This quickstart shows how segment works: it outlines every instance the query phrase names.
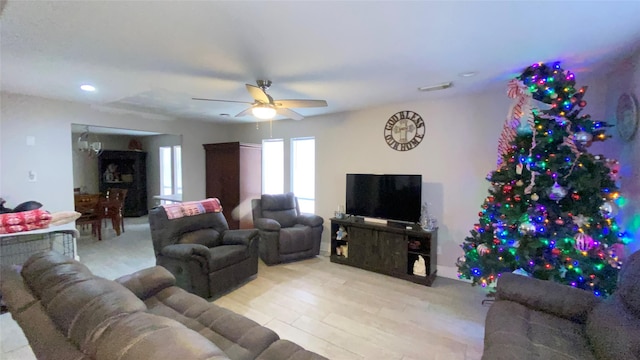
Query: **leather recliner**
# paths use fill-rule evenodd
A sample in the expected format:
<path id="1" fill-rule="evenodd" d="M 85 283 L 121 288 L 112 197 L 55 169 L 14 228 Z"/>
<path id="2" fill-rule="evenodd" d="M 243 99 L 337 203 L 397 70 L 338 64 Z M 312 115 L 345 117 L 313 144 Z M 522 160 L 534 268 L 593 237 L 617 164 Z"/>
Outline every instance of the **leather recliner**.
<path id="1" fill-rule="evenodd" d="M 229 230 L 228 224 L 222 212 L 211 212 L 172 219 L 168 219 L 165 209 L 160 206 L 150 210 L 148 217 L 157 265 L 163 266 L 175 276 L 177 286 L 204 298 L 216 297 L 247 281 L 251 277 L 257 274 L 258 260 L 258 229 Z"/>
<path id="2" fill-rule="evenodd" d="M 271 195 L 263 194 L 260 199 L 252 199 L 252 213 L 254 225 L 260 232 L 259 250 L 260 258 L 268 265 L 308 258 L 318 255 L 320 247 L 323 224 L 323 218 L 313 214 L 302 214 L 299 209 L 298 199 L 291 193 Z"/>

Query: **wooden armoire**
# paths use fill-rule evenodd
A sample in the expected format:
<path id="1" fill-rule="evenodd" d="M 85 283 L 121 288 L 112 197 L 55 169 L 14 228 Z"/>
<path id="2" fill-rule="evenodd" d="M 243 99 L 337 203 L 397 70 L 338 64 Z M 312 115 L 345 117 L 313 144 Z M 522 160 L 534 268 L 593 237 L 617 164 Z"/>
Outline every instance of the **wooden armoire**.
<path id="1" fill-rule="evenodd" d="M 251 144 L 236 142 L 225 143 L 203 144 L 206 154 L 206 198 L 215 197 L 221 201 L 224 214 L 230 229 L 248 229 L 253 228 L 253 221 L 251 211 L 251 199 L 260 198 L 262 185 L 261 167 L 262 157 L 262 148 L 260 144 Z"/>
<path id="2" fill-rule="evenodd" d="M 105 150 L 98 156 L 99 184 L 99 192 L 104 195 L 111 188 L 116 188 L 127 189 L 123 211 L 124 217 L 139 217 L 148 214 L 147 193 L 146 166 L 146 152 L 134 151 Z"/>

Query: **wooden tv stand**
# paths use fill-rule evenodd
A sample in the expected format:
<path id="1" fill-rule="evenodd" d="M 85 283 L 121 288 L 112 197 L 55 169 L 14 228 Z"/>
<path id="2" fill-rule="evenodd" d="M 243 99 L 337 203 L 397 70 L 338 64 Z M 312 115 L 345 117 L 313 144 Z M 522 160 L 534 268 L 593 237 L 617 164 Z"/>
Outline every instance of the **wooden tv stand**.
<path id="1" fill-rule="evenodd" d="M 411 281 L 420 284 L 431 286 L 436 277 L 437 253 L 437 229 L 429 231 L 400 228 L 376 223 L 356 221 L 349 219 L 343 219 L 331 218 L 331 262 L 352 266 Z M 426 267 L 426 276 L 421 276 L 413 274 L 414 263 L 420 255 L 424 258 Z M 340 226 L 344 227 L 347 233 L 345 238 L 338 240 L 336 234 Z M 339 246 L 346 246 L 347 250 L 346 255 L 338 255 L 337 250 Z"/>

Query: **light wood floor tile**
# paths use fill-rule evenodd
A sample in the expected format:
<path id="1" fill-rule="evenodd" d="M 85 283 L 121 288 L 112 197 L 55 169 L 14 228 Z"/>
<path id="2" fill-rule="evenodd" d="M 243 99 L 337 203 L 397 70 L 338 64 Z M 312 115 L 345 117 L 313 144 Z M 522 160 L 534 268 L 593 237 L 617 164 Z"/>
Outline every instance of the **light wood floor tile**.
<path id="1" fill-rule="evenodd" d="M 15 334 L 22 334 L 22 330 L 15 321 L 11 317 L 11 313 L 6 313 L 1 315 L 0 316 L 0 354 L 4 353 L 8 353 L 20 348 L 27 346 L 28 342 L 24 335 L 20 336 L 15 336 Z"/>
<path id="2" fill-rule="evenodd" d="M 352 335 L 339 329 L 333 327 L 323 322 L 310 318 L 306 316 L 302 316 L 291 325 L 299 329 L 315 335 L 330 342 L 332 344 L 361 356 L 365 359 L 389 359 L 387 360 L 401 359 L 403 353 L 390 351 L 391 350 L 379 346 L 373 342 Z"/>
<path id="3" fill-rule="evenodd" d="M 278 333 L 281 338 L 292 341 L 309 350 L 322 355 L 330 359 L 339 360 L 361 360 L 365 358 L 354 353 L 347 349 L 336 346 L 328 341 L 314 335 L 301 330 L 278 320 L 273 320 L 265 325 L 277 333 Z"/>

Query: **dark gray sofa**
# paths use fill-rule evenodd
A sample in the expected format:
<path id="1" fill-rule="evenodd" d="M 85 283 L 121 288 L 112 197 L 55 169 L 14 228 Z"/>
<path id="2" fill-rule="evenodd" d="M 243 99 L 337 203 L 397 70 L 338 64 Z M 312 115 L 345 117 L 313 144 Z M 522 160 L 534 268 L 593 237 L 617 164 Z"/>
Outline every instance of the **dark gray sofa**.
<path id="1" fill-rule="evenodd" d="M 177 286 L 205 298 L 216 297 L 251 279 L 258 272 L 258 229 L 229 230 L 228 224 L 222 212 L 211 212 L 172 219 L 168 218 L 164 208 L 160 206 L 150 210 L 148 217 L 156 260 L 156 264 L 164 267 L 176 277 Z"/>
<path id="2" fill-rule="evenodd" d="M 627 259 L 622 268 L 616 292 L 607 299 L 603 300 L 586 291 L 549 281 L 545 281 L 507 273 L 503 274 L 497 285 L 496 301 L 492 305 L 486 316 L 483 360 L 569 359 L 580 360 L 598 359 L 605 360 L 624 360 L 640 359 L 640 252 L 636 252 Z"/>
<path id="3" fill-rule="evenodd" d="M 323 218 L 313 214 L 301 214 L 299 207 L 298 200 L 292 192 L 284 194 L 263 194 L 260 199 L 252 199 L 252 214 L 254 225 L 259 231 L 260 236 L 259 251 L 260 257 L 266 264 L 270 265 L 313 257 L 319 254 L 323 227 Z"/>
<path id="4" fill-rule="evenodd" d="M 95 276 L 83 264 L 54 252 L 35 254 L 26 261 L 21 271 L 15 268 L 2 268 L 0 290 L 12 316 L 22 328 L 37 359 L 65 360 L 70 359 L 121 360 L 229 359 L 246 360 L 320 360 L 325 358 L 302 348 L 292 342 L 280 339 L 276 333 L 247 318 L 211 303 L 176 286 L 174 277 L 163 267 L 158 266 L 140 271 L 113 281 Z"/>

